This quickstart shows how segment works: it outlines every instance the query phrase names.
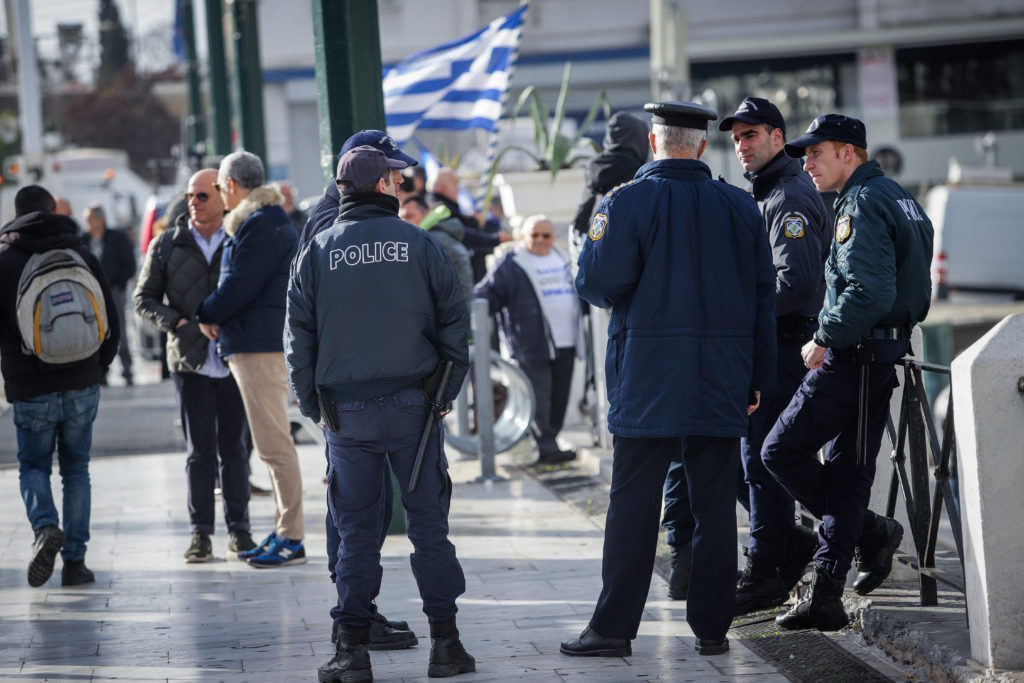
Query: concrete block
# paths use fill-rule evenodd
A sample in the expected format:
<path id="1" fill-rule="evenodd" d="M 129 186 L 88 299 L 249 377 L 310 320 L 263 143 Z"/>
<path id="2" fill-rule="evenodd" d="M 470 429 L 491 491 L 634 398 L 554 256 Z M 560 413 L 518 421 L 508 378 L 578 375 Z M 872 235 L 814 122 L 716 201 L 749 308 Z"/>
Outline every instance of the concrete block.
<path id="1" fill-rule="evenodd" d="M 1024 669 L 1024 545 L 1021 541 L 1021 514 L 1020 489 L 1024 476 L 1024 395 L 1018 388 L 1019 378 L 1024 377 L 1024 314 L 1010 315 L 952 362 L 952 382 L 959 463 L 960 493 L 963 520 L 966 585 L 972 657 L 993 668 Z"/>

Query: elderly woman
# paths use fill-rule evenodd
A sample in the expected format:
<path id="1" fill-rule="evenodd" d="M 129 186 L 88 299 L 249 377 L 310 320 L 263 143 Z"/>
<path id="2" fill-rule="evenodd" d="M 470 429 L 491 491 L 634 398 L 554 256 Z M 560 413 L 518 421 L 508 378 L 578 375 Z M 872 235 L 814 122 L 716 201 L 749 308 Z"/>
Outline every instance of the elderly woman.
<path id="1" fill-rule="evenodd" d="M 522 243 L 509 251 L 475 288 L 475 296 L 489 300 L 491 312 L 498 316 L 502 336 L 512 356 L 529 378 L 535 394 L 535 410 L 531 430 L 538 452 L 537 464 L 557 464 L 575 458 L 575 450 L 560 450 L 556 438 L 564 422 L 577 346 L 582 343 L 580 305 L 569 270 L 568 256 L 554 245 L 553 224 L 543 215 L 533 215 L 525 220 L 521 229 Z"/>

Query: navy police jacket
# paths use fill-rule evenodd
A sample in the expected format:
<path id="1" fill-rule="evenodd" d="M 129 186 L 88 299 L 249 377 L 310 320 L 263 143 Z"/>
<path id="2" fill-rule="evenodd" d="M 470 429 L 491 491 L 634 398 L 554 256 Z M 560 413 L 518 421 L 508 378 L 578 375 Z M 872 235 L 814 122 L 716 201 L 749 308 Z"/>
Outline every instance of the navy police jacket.
<path id="1" fill-rule="evenodd" d="M 831 236 L 827 231 L 827 221 L 824 203 L 807 173 L 803 172 L 800 161 L 789 157 L 781 150 L 778 155 L 757 172 L 744 174 L 752 183 L 753 196 L 760 206 L 767 227 L 776 274 L 775 314 L 777 319 L 792 315 L 804 318 L 816 318 L 820 311 L 825 292 L 824 263 L 829 251 Z"/>
<path id="2" fill-rule="evenodd" d="M 933 246 L 933 226 L 916 200 L 898 183 L 885 177 L 877 162 L 869 161 L 860 165 L 846 182 L 835 203 L 835 236 L 826 265 L 827 298 L 819 317 L 819 329 L 813 337 L 823 347 L 840 348 L 852 346 L 876 327 L 898 327 L 907 331 L 926 318 L 931 298 L 930 266 Z"/>
<path id="3" fill-rule="evenodd" d="M 747 433 L 750 392 L 774 384 L 776 345 L 774 312 L 775 274 L 763 220 L 755 202 L 742 190 L 712 179 L 707 165 L 693 159 L 663 159 L 641 166 L 633 180 L 609 192 L 600 202 L 578 261 L 577 289 L 580 296 L 595 306 L 611 308 L 606 363 L 610 432 L 626 437 L 668 437 L 692 435 L 738 437 Z"/>
<path id="4" fill-rule="evenodd" d="M 303 415 L 318 421 L 320 414 L 316 393 L 318 387 L 338 403 L 390 394 L 418 382 L 434 371 L 440 360 L 454 361 L 447 397 L 450 401 L 458 394 L 468 368 L 469 315 L 457 275 L 446 254 L 428 233 L 397 217 L 397 199 L 376 193 L 350 204 L 343 199 L 338 219 L 330 228 L 313 236 L 296 257 L 288 288 L 287 315 L 284 344 L 289 379 Z"/>

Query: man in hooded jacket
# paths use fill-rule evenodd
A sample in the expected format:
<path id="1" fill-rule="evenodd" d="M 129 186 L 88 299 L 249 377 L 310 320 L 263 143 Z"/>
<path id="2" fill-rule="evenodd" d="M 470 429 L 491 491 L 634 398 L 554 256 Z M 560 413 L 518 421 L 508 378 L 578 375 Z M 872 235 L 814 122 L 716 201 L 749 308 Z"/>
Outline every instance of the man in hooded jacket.
<path id="1" fill-rule="evenodd" d="M 17 437 L 20 490 L 35 537 L 27 578 L 32 587 L 42 586 L 51 577 L 57 552 L 61 553 L 63 564 L 61 583 L 66 586 L 95 582 L 95 578 L 84 562 L 89 534 L 91 487 L 88 466 L 90 455 L 93 423 L 96 417 L 100 395 L 99 385 L 117 352 L 121 330 L 112 292 L 99 261 L 81 241 L 74 219 L 52 213 L 56 202 L 47 190 L 33 184 L 20 189 L 15 199 L 16 219 L 0 229 L 0 357 L 6 399 L 12 402 Z M 80 256 L 99 283 L 105 300 L 109 333 L 96 353 L 80 361 L 55 365 L 23 351 L 17 316 L 19 281 L 31 256 L 56 249 L 71 249 Z M 63 530 L 54 501 L 50 485 L 54 449 L 57 453 L 63 485 Z"/>

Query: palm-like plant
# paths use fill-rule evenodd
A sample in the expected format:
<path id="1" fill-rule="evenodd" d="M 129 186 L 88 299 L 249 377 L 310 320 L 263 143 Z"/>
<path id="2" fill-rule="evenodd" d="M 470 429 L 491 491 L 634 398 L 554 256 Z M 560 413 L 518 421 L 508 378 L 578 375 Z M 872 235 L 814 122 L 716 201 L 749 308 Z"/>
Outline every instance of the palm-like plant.
<path id="1" fill-rule="evenodd" d="M 489 169 L 485 196 L 485 207 L 491 195 L 493 182 L 499 163 L 507 152 L 514 150 L 524 153 L 532 159 L 540 170 L 550 170 L 553 180 L 560 169 L 569 167 L 578 161 L 600 153 L 600 147 L 583 135 L 600 112 L 604 112 L 605 119 L 610 118 L 610 105 L 605 90 L 600 92 L 574 136 L 570 138 L 560 131 L 565 120 L 568 101 L 568 89 L 571 71 L 571 63 L 567 62 L 565 66 L 559 94 L 553 114 L 545 105 L 535 87 L 530 85 L 521 93 L 512 112 L 513 119 L 527 106 L 533 127 L 535 149 L 531 150 L 519 145 L 510 145 L 500 150 L 495 156 Z M 590 145 L 591 149 L 584 152 L 577 151 L 581 143 Z"/>

